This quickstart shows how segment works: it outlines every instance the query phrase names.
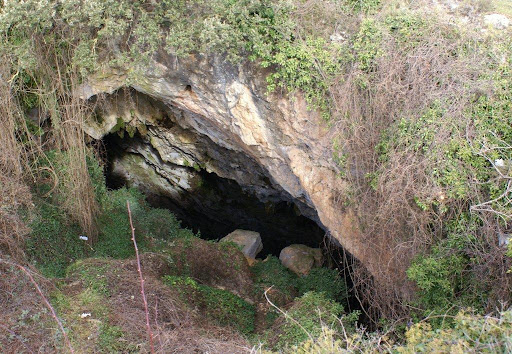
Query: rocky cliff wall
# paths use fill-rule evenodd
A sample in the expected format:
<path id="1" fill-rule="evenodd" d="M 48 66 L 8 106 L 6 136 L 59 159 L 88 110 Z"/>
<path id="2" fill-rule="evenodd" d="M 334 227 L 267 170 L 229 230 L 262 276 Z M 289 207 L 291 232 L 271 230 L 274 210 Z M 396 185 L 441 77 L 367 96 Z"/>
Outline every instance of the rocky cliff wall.
<path id="1" fill-rule="evenodd" d="M 122 129 L 131 135 L 138 133 L 144 142 L 131 148 L 136 155 L 118 161 L 114 167 L 136 184 L 150 186 L 179 199 L 182 191 L 197 188 L 197 170 L 201 169 L 235 181 L 245 190 L 256 195 L 262 201 L 290 200 L 296 203 L 302 214 L 314 220 L 355 257 L 378 279 L 385 279 L 387 273 L 381 249 L 364 238 L 359 229 L 352 211 L 342 206 L 340 200 L 348 191 L 346 182 L 340 177 L 338 167 L 333 159 L 332 138 L 328 125 L 317 113 L 308 110 L 304 101 L 298 94 L 289 99 L 276 94 L 266 95 L 265 73 L 254 69 L 251 65 L 233 66 L 218 58 L 195 56 L 179 60 L 170 56 L 161 56 L 129 85 L 126 73 L 110 71 L 94 77 L 82 87 L 82 95 L 88 99 L 100 93 L 108 94 L 109 102 L 98 120 L 90 122 L 87 131 L 96 140 L 111 132 Z M 121 95 L 119 89 L 130 86 L 137 94 Z"/>

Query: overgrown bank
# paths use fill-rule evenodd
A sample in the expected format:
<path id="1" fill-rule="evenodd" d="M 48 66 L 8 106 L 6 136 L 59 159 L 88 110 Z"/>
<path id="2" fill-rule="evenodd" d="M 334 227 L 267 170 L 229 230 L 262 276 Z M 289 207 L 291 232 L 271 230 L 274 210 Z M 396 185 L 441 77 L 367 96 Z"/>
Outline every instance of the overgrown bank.
<path id="1" fill-rule="evenodd" d="M 313 269 L 309 275 L 298 278 L 272 256 L 250 268 L 243 254 L 235 245 L 202 240 L 188 230 L 182 229 L 169 211 L 149 208 L 140 193 L 135 190 L 106 191 L 96 162 L 89 168 L 100 206 L 100 230 L 97 243 L 92 249 L 80 238 L 78 224 L 63 218 L 65 212 L 55 195 L 46 193 L 36 200 L 36 207 L 28 210 L 27 220 L 31 220 L 32 237 L 26 238 L 31 246 L 38 238 L 46 247 L 26 247 L 28 259 L 46 274 L 59 277 L 52 281 L 44 280 L 44 290 L 65 328 L 72 347 L 79 348 L 81 352 L 143 352 L 149 350 L 144 325 L 144 310 L 130 236 L 129 221 L 125 203 L 129 200 L 140 246 L 151 324 L 157 349 L 179 351 L 249 352 L 254 345 L 260 351 L 302 352 L 354 350 L 374 350 L 414 352 L 423 348 L 475 350 L 496 350 L 507 348 L 511 325 L 510 313 L 504 312 L 499 318 L 479 316 L 461 311 L 442 331 L 435 331 L 427 322 L 420 322 L 408 329 L 403 340 L 382 332 L 369 333 L 356 326 L 359 312 L 345 313 L 346 292 L 345 284 L 336 271 L 325 268 Z M 24 345 L 32 349 L 53 347 L 66 351 L 62 337 L 53 319 L 25 278 L 13 265 L 16 261 L 2 253 L 2 289 L 11 289 L 2 296 L 4 324 L 11 332 L 1 336 L 3 349 L 24 351 Z M 41 192 L 46 192 L 49 187 L 43 185 Z"/>
<path id="2" fill-rule="evenodd" d="M 24 210 L 24 219 L 31 229 L 24 248 L 29 262 L 50 279 L 45 281 L 44 293 L 49 299 L 65 327 L 72 346 L 84 352 L 136 352 L 148 350 L 144 328 L 144 308 L 140 299 L 139 281 L 130 236 L 131 231 L 126 206 L 129 201 L 142 263 L 154 336 L 158 350 L 187 351 L 212 349 L 218 352 L 250 352 L 251 342 L 268 347 L 290 348 L 306 339 L 308 334 L 292 323 L 282 328 L 282 322 L 289 323 L 285 318 L 280 318 L 281 325 L 274 324 L 280 313 L 266 302 L 266 296 L 283 309 L 294 303 L 307 305 L 299 314 L 311 333 L 320 333 L 322 323 L 316 312 L 317 304 L 329 312 L 336 308 L 333 321 L 344 313 L 342 302 L 346 302 L 344 283 L 335 270 L 321 268 L 301 279 L 287 269 L 274 257 L 261 261 L 251 270 L 244 255 L 234 244 L 203 240 L 189 230 L 182 228 L 169 211 L 149 207 L 140 193 L 134 189 L 107 190 L 99 165 L 92 158 L 88 168 L 99 207 L 97 242 L 90 246 L 76 221 L 66 218 L 66 209 L 61 206 L 59 195 L 49 184 L 42 184 L 33 193 L 35 205 Z M 55 346 L 63 351 L 67 350 L 47 308 L 37 306 L 38 294 L 28 288 L 23 274 L 16 270 L 17 261 L 2 251 L 0 261 L 7 276 L 2 281 L 2 288 L 13 289 L 1 297 L 6 306 L 2 311 L 2 318 L 8 319 L 4 325 L 10 332 L 2 334 L 0 343 L 2 350 L 23 349 L 25 342 L 33 349 Z M 47 158 L 56 166 L 60 166 L 58 161 L 63 153 L 52 153 Z M 180 338 L 184 335 L 195 338 L 187 342 Z M 349 321 L 358 319 L 355 312 Z"/>
<path id="3" fill-rule="evenodd" d="M 381 270 L 390 282 L 378 283 L 356 271 L 356 288 L 372 318 L 420 321 L 426 317 L 434 328 L 443 328 L 443 335 L 458 336 L 461 323 L 454 316 L 467 305 L 480 315 L 495 311 L 503 303 L 507 304 L 510 296 L 510 260 L 500 238 L 506 240 L 509 233 L 510 98 L 511 52 L 509 31 L 484 27 L 480 19 L 489 10 L 476 1 L 466 1 L 446 16 L 446 9 L 434 9 L 421 2 L 414 5 L 374 1 L 314 2 L 299 3 L 255 1 L 173 2 L 24 2 L 3 4 L 1 22 L 3 66 L 2 100 L 2 141 L 9 142 L 2 158 L 2 186 L 7 207 L 0 210 L 6 221 L 5 230 L 19 229 L 18 241 L 3 231 L 1 242 L 12 254 L 26 233 L 14 210 L 31 202 L 23 177 L 55 180 L 55 187 L 46 188 L 57 205 L 33 198 L 40 213 L 32 227 L 32 236 L 26 239 L 26 253 L 48 274 L 63 276 L 66 266 L 79 258 L 94 256 L 129 257 L 132 249 L 123 241 L 128 229 L 120 228 L 124 204 L 122 200 L 107 207 L 95 193 L 87 171 L 86 142 L 79 123 L 93 111 L 74 96 L 72 91 L 86 75 L 101 71 L 101 67 L 131 69 L 127 84 L 134 83 L 155 51 L 164 48 L 184 61 L 189 53 L 216 53 L 237 64 L 247 57 L 271 71 L 268 81 L 270 91 L 302 91 L 312 108 L 318 108 L 339 136 L 332 142 L 340 174 L 352 186 L 348 194 L 340 196 L 340 209 L 349 208 L 356 210 L 363 233 L 382 257 L 374 261 L 394 260 Z M 51 148 L 74 153 L 50 159 L 41 154 Z M 90 237 L 90 244 L 66 242 L 82 231 Z M 406 275 L 413 283 L 406 293 L 396 283 L 407 283 Z M 157 219 L 163 216 L 144 207 L 140 211 Z M 422 331 L 426 342 L 430 335 L 426 325 L 414 326 Z M 50 246 L 38 255 L 41 242 Z M 35 111 L 42 121 L 31 119 Z M 141 221 L 138 230 L 148 229 Z M 69 233 L 61 239 L 53 236 Z"/>

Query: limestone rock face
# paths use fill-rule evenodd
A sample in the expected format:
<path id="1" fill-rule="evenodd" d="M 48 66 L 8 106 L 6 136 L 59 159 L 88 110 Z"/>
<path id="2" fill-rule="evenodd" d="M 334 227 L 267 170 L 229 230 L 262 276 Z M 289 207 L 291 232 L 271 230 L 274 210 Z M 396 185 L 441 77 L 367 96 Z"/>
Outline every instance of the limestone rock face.
<path id="1" fill-rule="evenodd" d="M 283 249 L 280 254 L 279 259 L 284 266 L 300 276 L 308 274 L 313 267 L 320 267 L 323 262 L 322 250 L 318 248 L 312 248 L 299 244 L 293 244 Z"/>
<path id="2" fill-rule="evenodd" d="M 101 93 L 111 99 L 98 120 L 88 122 L 87 130 L 91 137 L 99 139 L 112 132 L 125 130 L 124 136 L 135 135 L 140 141 L 126 149 L 126 155 L 113 163 L 129 182 L 150 189 L 157 189 L 186 204 L 194 197 L 191 191 L 202 189 L 201 180 L 197 178 L 199 171 L 206 172 L 237 183 L 244 192 L 255 196 L 262 202 L 283 201 L 296 204 L 301 214 L 313 220 L 365 266 L 376 279 L 386 281 L 389 277 L 388 269 L 393 270 L 391 244 L 380 245 L 366 239 L 360 230 L 355 212 L 339 201 L 348 193 L 347 182 L 338 176 L 340 171 L 333 158 L 333 133 L 319 114 L 308 109 L 304 99 L 298 94 L 293 98 L 267 94 L 265 78 L 268 73 L 249 64 L 236 66 L 227 63 L 220 57 L 191 56 L 184 60 L 160 53 L 136 81 L 121 71 L 104 72 L 91 78 L 82 87 L 82 98 L 89 99 Z M 133 94 L 130 99 L 124 99 L 119 89 L 129 89 Z M 405 278 L 405 274 L 394 275 L 394 279 Z"/>
<path id="3" fill-rule="evenodd" d="M 484 16 L 484 22 L 486 25 L 494 27 L 496 29 L 501 30 L 505 29 L 509 27 L 511 22 L 509 18 L 507 16 L 500 14 L 492 14 Z"/>
<path id="4" fill-rule="evenodd" d="M 232 242 L 236 244 L 242 248 L 242 252 L 248 257 L 255 259 L 258 253 L 263 249 L 263 245 L 260 234 L 257 232 L 245 230 L 237 229 L 231 233 L 221 239 L 220 242 Z"/>

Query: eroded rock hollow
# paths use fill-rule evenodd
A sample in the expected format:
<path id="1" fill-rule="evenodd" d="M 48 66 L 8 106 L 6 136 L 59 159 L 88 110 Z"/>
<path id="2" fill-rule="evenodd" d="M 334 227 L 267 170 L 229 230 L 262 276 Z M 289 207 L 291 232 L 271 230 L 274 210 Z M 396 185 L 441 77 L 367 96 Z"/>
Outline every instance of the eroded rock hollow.
<path id="1" fill-rule="evenodd" d="M 166 197 L 168 202 L 182 206 L 205 203 L 194 199 L 210 192 L 210 211 L 215 201 L 215 192 L 234 183 L 239 193 L 252 195 L 258 203 L 274 208 L 284 204 L 292 205 L 296 212 L 320 226 L 323 230 L 366 266 L 375 277 L 379 279 L 379 251 L 368 246 L 359 231 L 352 212 L 342 207 L 339 198 L 347 193 L 347 184 L 339 175 L 339 169 L 333 158 L 332 137 L 328 126 L 317 113 L 309 110 L 299 94 L 293 98 L 266 94 L 265 73 L 254 69 L 252 65 L 234 66 L 217 57 L 192 56 L 185 60 L 165 55 L 158 58 L 133 80 L 124 72 L 109 72 L 93 77 L 83 88 L 82 97 L 93 100 L 99 94 L 106 94 L 106 100 L 95 120 L 88 123 L 87 132 L 92 138 L 101 139 L 110 134 L 117 134 L 123 137 L 118 144 L 123 152 L 113 161 L 112 172 L 156 196 Z M 218 176 L 223 182 L 212 182 L 210 175 Z M 304 235 L 305 244 L 308 238 L 314 239 L 317 235 Z M 235 203 L 232 210 L 236 218 Z M 230 205 L 217 205 L 221 208 Z"/>

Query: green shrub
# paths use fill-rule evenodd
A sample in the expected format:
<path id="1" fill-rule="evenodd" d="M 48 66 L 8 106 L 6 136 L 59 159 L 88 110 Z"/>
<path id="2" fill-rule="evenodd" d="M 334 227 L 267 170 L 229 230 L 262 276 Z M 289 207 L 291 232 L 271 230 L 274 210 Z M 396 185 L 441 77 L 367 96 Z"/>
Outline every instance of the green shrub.
<path id="1" fill-rule="evenodd" d="M 43 170 L 43 181 L 50 181 L 46 183 L 34 185 L 35 205 L 33 213 L 29 218 L 29 225 L 31 229 L 31 235 L 26 241 L 26 248 L 29 256 L 46 276 L 63 276 L 67 266 L 77 260 L 91 254 L 92 250 L 85 241 L 78 238 L 83 234 L 81 229 L 77 223 L 73 221 L 63 204 L 64 199 L 69 198 L 69 192 L 62 184 L 53 185 L 55 175 L 59 179 L 66 175 L 69 158 L 67 152 L 50 150 L 36 162 Z M 86 162 L 96 198 L 100 202 L 105 200 L 107 193 L 103 171 L 101 167 L 91 151 L 86 154 Z"/>
<path id="2" fill-rule="evenodd" d="M 423 254 L 416 257 L 407 271 L 408 278 L 415 281 L 419 289 L 419 306 L 424 309 L 423 315 L 428 316 L 432 314 L 442 316 L 430 322 L 435 326 L 451 322 L 450 317 L 444 319 L 443 315 L 455 315 L 460 307 L 471 307 L 482 310 L 485 305 L 481 295 L 487 292 L 487 281 L 475 279 L 470 272 L 471 266 L 476 263 L 480 263 L 479 259 L 472 255 L 471 250 L 475 248 L 484 247 L 475 236 L 476 229 L 479 223 L 478 218 L 462 214 L 458 219 L 454 220 L 449 224 L 447 238 L 440 241 L 434 246 L 428 254 Z"/>
<path id="3" fill-rule="evenodd" d="M 297 34 L 297 19 L 292 15 L 297 4 L 288 1 L 252 0 L 233 1 L 229 0 L 196 1 L 190 2 L 165 0 L 156 2 L 148 8 L 143 1 L 90 0 L 86 3 L 74 0 L 59 4 L 54 0 L 49 0 L 43 10 L 33 11 L 42 6 L 35 0 L 30 0 L 24 3 L 6 2 L 0 17 L 0 34 L 4 40 L 0 43 L 0 47 L 13 54 L 13 64 L 29 71 L 36 67 L 37 61 L 30 49 L 34 46 L 33 33 L 52 39 L 52 43 L 63 43 L 73 48 L 70 65 L 84 76 L 97 70 L 103 65 L 129 68 L 129 80 L 136 80 L 141 70 L 158 48 L 163 47 L 170 53 L 183 57 L 192 53 L 214 53 L 224 55 L 233 63 L 238 63 L 245 57 L 255 60 L 263 67 L 273 67 L 275 73 L 268 77 L 270 92 L 278 87 L 290 91 L 302 90 L 311 107 L 320 108 L 327 117 L 330 99 L 327 90 L 328 81 L 340 66 L 340 48 L 323 38 L 310 36 L 302 39 Z M 351 2 L 362 10 L 373 8 L 379 0 Z M 129 48 L 118 43 L 123 37 L 130 42 Z"/>
<path id="4" fill-rule="evenodd" d="M 98 241 L 94 246 L 96 256 L 101 257 L 127 258 L 134 255 L 134 250 L 131 238 L 131 231 L 126 203 L 129 201 L 134 223 L 138 220 L 144 217 L 143 195 L 135 189 L 129 189 L 123 188 L 108 193 L 108 198 L 103 207 L 98 221 L 100 233 Z M 134 226 L 136 231 L 135 236 L 140 249 L 143 251 L 146 245 L 145 239 L 141 233 L 145 231 Z"/>
<path id="5" fill-rule="evenodd" d="M 381 0 L 346 0 L 346 3 L 349 9 L 361 12 L 368 12 L 373 11 L 379 8 L 381 4 Z"/>
<path id="6" fill-rule="evenodd" d="M 65 275 L 65 270 L 68 265 L 79 259 L 87 256 L 91 252 L 85 242 L 79 239 L 81 232 L 79 226 L 71 222 L 65 213 L 58 207 L 44 200 L 36 200 L 35 214 L 29 225 L 31 229 L 31 235 L 25 239 L 25 249 L 27 254 L 31 260 L 41 271 L 45 276 L 54 277 L 61 277 Z"/>
<path id="7" fill-rule="evenodd" d="M 359 31 L 356 35 L 354 40 L 353 47 L 355 53 L 356 61 L 358 64 L 361 71 L 369 73 L 375 70 L 375 61 L 383 52 L 381 44 L 383 34 L 378 22 L 373 19 L 369 18 L 363 20 L 360 26 Z"/>
<path id="8" fill-rule="evenodd" d="M 283 323 L 279 326 L 279 338 L 276 345 L 277 348 L 283 348 L 298 345 L 311 337 L 316 338 L 322 334 L 322 327 L 325 326 L 335 329 L 340 329 L 341 316 L 344 310 L 342 305 L 327 298 L 324 293 L 308 292 L 301 297 L 296 299 L 294 304 L 287 313 Z"/>
<path id="9" fill-rule="evenodd" d="M 255 310 L 254 306 L 237 296 L 228 291 L 214 288 L 202 285 L 199 285 L 199 290 L 203 298 L 201 303 L 205 306 L 207 315 L 212 318 L 221 325 L 234 327 L 242 333 L 248 334 L 254 331 Z"/>
<path id="10" fill-rule="evenodd" d="M 32 231 L 25 244 L 28 256 L 42 271 L 46 276 L 64 276 L 66 267 L 79 259 L 90 256 L 124 258 L 131 257 L 134 253 L 128 216 L 126 201 L 130 203 L 137 241 L 142 250 L 146 249 L 148 239 L 169 240 L 193 235 L 192 231 L 181 228 L 180 223 L 170 211 L 163 209 L 151 208 L 144 199 L 144 195 L 136 189 L 128 189 L 124 188 L 112 191 L 107 190 L 102 168 L 96 159 L 92 154 L 87 154 L 87 165 L 96 199 L 99 203 L 101 209 L 97 221 L 99 233 L 97 242 L 91 246 L 85 241 L 78 238 L 83 235 L 80 228 L 69 216 L 61 205 L 62 200 L 66 195 L 66 190 L 52 190 L 50 184 L 44 184 L 36 186 L 36 195 L 42 196 L 35 199 L 36 208 L 29 216 L 29 225 Z M 43 166 L 52 167 L 59 176 L 66 167 L 66 152 L 48 151 L 46 157 L 39 162 Z M 47 176 L 52 182 L 52 173 Z"/>
<path id="11" fill-rule="evenodd" d="M 164 275 L 163 280 L 168 286 L 174 287 L 178 289 L 182 289 L 185 287 L 189 287 L 195 290 L 199 289 L 198 283 L 192 278 L 188 276 Z"/>
<path id="12" fill-rule="evenodd" d="M 136 189 L 132 188 L 128 189 L 122 188 L 118 190 L 109 191 L 101 214 L 99 218 L 100 234 L 99 239 L 95 246 L 96 256 L 107 256 L 117 258 L 126 258 L 132 256 L 134 253 L 133 245 L 131 241 L 131 230 L 128 215 L 126 202 L 129 201 L 135 230 L 136 239 L 139 247 L 143 250 L 148 247 L 147 242 L 151 238 L 167 241 L 178 238 L 183 238 L 195 235 L 191 230 L 181 228 L 180 223 L 172 213 L 165 209 L 151 208 L 144 199 L 144 195 Z"/>
<path id="13" fill-rule="evenodd" d="M 125 334 L 122 329 L 118 326 L 109 325 L 108 323 L 101 323 L 99 329 L 99 339 L 98 346 L 101 351 L 107 353 L 117 353 L 124 352 L 122 353 L 138 352 L 135 347 L 130 348 L 123 339 Z"/>
<path id="14" fill-rule="evenodd" d="M 259 296 L 269 287 L 274 285 L 274 288 L 288 297 L 294 295 L 298 280 L 297 276 L 282 265 L 278 258 L 274 256 L 269 256 L 266 260 L 256 263 L 251 269 L 254 274 L 255 289 Z"/>
<path id="15" fill-rule="evenodd" d="M 333 300 L 342 303 L 346 303 L 347 297 L 348 296 L 346 284 L 340 276 L 338 271 L 322 267 L 323 268 L 313 268 L 308 275 L 299 278 L 297 282 L 298 291 L 300 295 L 304 294 L 310 291 L 313 291 L 319 293 L 324 293 L 327 299 Z"/>
<path id="16" fill-rule="evenodd" d="M 486 316 L 482 316 L 460 311 L 453 320 L 453 324 L 448 328 L 440 330 L 433 329 L 429 323 L 423 322 L 414 325 L 406 332 L 407 343 L 395 349 L 400 353 L 435 352 L 449 353 L 458 352 L 475 352 L 502 353 L 510 351 L 512 331 L 512 311 L 506 311 L 502 312 L 499 317 Z"/>

